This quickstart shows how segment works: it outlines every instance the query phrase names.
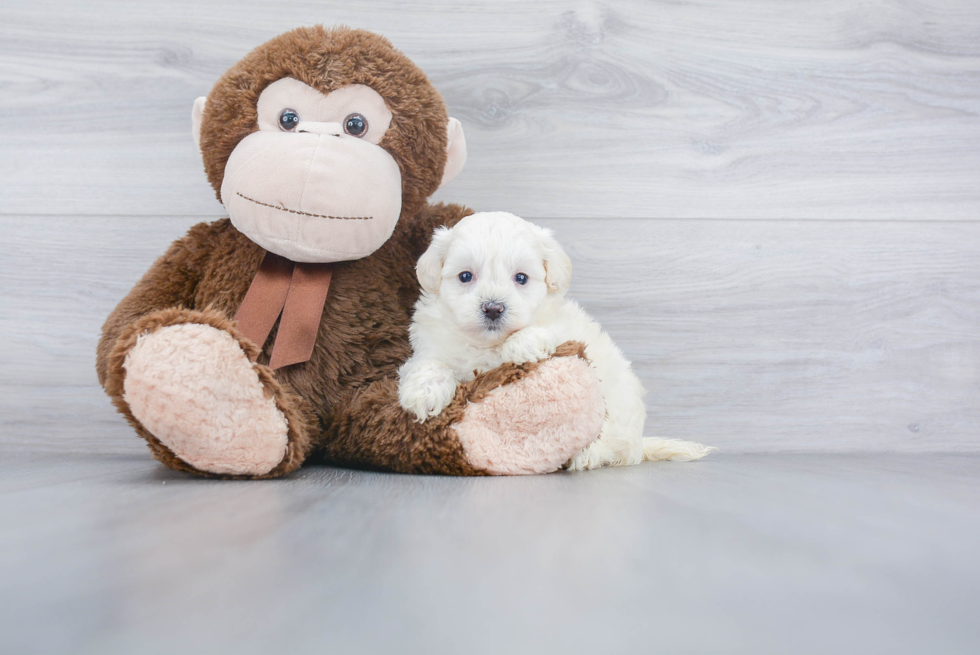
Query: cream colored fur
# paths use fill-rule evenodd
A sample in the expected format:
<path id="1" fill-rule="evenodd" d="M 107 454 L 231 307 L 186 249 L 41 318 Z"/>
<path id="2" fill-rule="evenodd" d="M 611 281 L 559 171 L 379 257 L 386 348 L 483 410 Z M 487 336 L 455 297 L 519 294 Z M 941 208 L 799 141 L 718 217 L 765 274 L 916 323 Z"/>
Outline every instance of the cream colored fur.
<path id="1" fill-rule="evenodd" d="M 402 406 L 423 421 L 440 413 L 452 399 L 457 385 L 506 362 L 538 361 L 549 356 L 559 344 L 571 340 L 586 343 L 586 353 L 598 377 L 606 414 L 598 439 L 566 463 L 573 470 L 590 469 L 610 465 L 630 465 L 653 459 L 698 460 L 713 449 L 697 443 L 642 437 L 646 413 L 642 398 L 645 392 L 624 355 L 607 333 L 577 303 L 564 297 L 571 278 L 571 262 L 549 231 L 511 214 L 496 212 L 471 215 L 452 228 L 438 230 L 428 251 L 419 259 L 418 274 L 423 288 L 409 332 L 414 354 L 400 369 L 399 397 Z M 499 303 L 506 308 L 497 321 L 489 320 L 483 308 L 487 302 Z M 517 283 L 515 275 L 527 275 L 526 284 Z M 473 280 L 461 282 L 460 273 L 469 273 Z"/>
<path id="2" fill-rule="evenodd" d="M 266 393 L 250 362 L 235 339 L 225 331 L 201 324 L 182 324 L 162 328 L 141 337 L 125 359 L 124 397 L 135 417 L 180 459 L 203 471 L 220 474 L 263 475 L 272 470 L 284 457 L 287 444 L 287 421 L 271 396 Z"/>

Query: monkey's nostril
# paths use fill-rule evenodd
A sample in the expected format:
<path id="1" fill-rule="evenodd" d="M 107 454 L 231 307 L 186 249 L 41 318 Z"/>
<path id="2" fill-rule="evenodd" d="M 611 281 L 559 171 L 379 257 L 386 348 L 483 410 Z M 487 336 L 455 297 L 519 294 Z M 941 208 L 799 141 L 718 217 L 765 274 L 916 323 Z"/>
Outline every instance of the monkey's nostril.
<path id="1" fill-rule="evenodd" d="M 497 302 L 487 302 L 482 305 L 482 309 L 485 315 L 491 320 L 496 320 L 505 312 L 505 305 Z"/>

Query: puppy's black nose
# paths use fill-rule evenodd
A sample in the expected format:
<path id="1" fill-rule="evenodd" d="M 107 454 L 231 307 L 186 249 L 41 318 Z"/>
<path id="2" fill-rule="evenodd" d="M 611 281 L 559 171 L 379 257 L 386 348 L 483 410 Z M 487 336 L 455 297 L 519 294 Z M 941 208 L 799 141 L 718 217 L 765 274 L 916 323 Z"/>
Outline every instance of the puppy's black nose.
<path id="1" fill-rule="evenodd" d="M 497 302 L 486 302 L 482 305 L 482 309 L 486 316 L 491 320 L 496 320 L 505 312 L 505 305 Z"/>

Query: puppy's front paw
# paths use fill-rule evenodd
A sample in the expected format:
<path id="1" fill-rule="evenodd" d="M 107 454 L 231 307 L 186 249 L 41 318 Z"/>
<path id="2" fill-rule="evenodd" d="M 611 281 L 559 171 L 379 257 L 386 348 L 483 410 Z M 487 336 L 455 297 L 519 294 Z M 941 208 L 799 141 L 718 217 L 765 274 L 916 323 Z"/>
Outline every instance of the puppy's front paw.
<path id="1" fill-rule="evenodd" d="M 399 402 L 404 410 L 414 413 L 419 423 L 438 415 L 452 400 L 455 394 L 457 382 L 451 370 L 441 364 L 424 362 L 420 363 L 409 362 L 400 369 L 399 392 Z"/>
<path id="2" fill-rule="evenodd" d="M 531 326 L 518 331 L 510 336 L 504 343 L 501 352 L 504 360 L 518 364 L 529 362 L 539 361 L 552 355 L 560 344 L 557 335 L 544 328 Z"/>

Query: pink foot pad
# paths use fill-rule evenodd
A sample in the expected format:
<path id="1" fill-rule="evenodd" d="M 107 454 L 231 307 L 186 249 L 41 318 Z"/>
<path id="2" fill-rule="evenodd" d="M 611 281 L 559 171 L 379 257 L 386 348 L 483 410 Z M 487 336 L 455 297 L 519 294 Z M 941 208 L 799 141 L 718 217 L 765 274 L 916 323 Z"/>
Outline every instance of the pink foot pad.
<path id="1" fill-rule="evenodd" d="M 555 471 L 598 437 L 604 418 L 604 407 L 597 377 L 584 359 L 577 357 L 557 357 L 543 362 L 529 375 L 516 383 L 499 387 L 480 402 L 468 407 L 464 418 L 454 425 L 468 461 L 474 466 L 498 475 L 537 474 Z"/>
<path id="2" fill-rule="evenodd" d="M 229 333 L 204 324 L 189 323 L 163 327 L 141 337 L 125 358 L 124 398 L 136 418 L 179 458 L 199 470 L 218 474 L 264 475 L 280 464 L 286 452 L 288 424 L 285 417 L 263 385 L 242 348 Z"/>

